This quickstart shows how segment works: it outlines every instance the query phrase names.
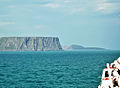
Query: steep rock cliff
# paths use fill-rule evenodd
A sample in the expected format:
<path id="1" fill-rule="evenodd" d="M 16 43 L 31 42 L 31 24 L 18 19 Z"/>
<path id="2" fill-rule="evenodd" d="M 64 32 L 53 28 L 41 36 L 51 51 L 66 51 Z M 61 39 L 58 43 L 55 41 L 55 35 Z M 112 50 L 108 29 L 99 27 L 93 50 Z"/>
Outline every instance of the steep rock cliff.
<path id="1" fill-rule="evenodd" d="M 55 37 L 1 37 L 0 40 L 0 50 L 3 51 L 49 51 L 58 50 L 62 50 L 62 48 L 59 41 L 59 38 Z"/>

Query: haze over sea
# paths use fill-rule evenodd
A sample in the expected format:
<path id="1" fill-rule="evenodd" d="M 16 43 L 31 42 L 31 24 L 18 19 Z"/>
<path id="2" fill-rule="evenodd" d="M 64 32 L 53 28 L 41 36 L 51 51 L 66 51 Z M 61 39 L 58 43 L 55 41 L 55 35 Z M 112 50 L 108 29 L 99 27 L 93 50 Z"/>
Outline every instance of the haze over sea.
<path id="1" fill-rule="evenodd" d="M 120 58 L 120 51 L 88 51 L 84 50 L 86 51 L 57 51 L 33 52 L 0 52 L 0 88 L 98 88 L 96 87 L 100 84 L 103 67 L 104 68 L 106 67 L 106 63 L 110 63 L 117 59 L 119 56 Z"/>

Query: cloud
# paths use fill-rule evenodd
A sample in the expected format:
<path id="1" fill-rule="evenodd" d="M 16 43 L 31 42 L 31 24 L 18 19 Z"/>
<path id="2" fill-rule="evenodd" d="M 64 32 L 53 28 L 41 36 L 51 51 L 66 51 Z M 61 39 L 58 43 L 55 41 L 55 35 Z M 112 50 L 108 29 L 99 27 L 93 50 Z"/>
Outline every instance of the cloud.
<path id="1" fill-rule="evenodd" d="M 10 25 L 14 25 L 16 23 L 14 22 L 0 22 L 0 26 Z"/>
<path id="2" fill-rule="evenodd" d="M 68 12 L 69 10 L 69 13 L 76 14 L 80 14 L 78 13 L 82 14 L 80 13 L 87 14 L 85 13 L 93 14 L 97 12 L 97 14 L 112 14 L 120 12 L 120 0 L 91 0 L 93 1 L 85 0 L 61 0 L 65 2 L 64 3 L 63 2 L 62 7 L 64 7 L 63 11 L 64 9 Z M 70 8 L 65 8 L 68 7 Z"/>
<path id="3" fill-rule="evenodd" d="M 98 10 L 105 10 L 110 7 L 112 7 L 112 3 L 103 3 L 102 5 L 101 3 L 97 9 Z"/>
<path id="4" fill-rule="evenodd" d="M 112 14 L 120 12 L 120 1 L 116 0 L 102 0 L 98 2 L 97 5 L 96 11 L 99 11 L 103 13 L 104 14 Z"/>
<path id="5" fill-rule="evenodd" d="M 69 3 L 73 1 L 70 0 L 64 0 L 64 3 Z"/>
<path id="6" fill-rule="evenodd" d="M 43 7 L 53 8 L 57 8 L 61 6 L 58 4 L 48 3 L 46 4 L 40 5 Z"/>
<path id="7" fill-rule="evenodd" d="M 88 0 L 51 0 L 53 1 L 49 0 L 33 0 L 33 2 L 31 3 L 27 3 L 27 2 L 24 4 L 19 4 L 19 6 L 15 4 L 14 6 L 14 3 L 8 6 L 8 8 L 15 8 L 16 10 L 16 7 L 27 9 L 29 12 L 33 12 L 33 8 L 39 8 L 37 9 L 42 8 L 42 9 L 44 8 L 48 8 L 46 9 L 45 10 L 49 9 L 53 10 L 51 9 L 55 9 L 55 11 L 64 12 L 62 13 L 69 14 L 82 14 L 80 13 L 87 14 L 85 13 L 93 14 L 97 12 L 97 14 L 105 13 L 109 14 L 120 11 L 120 1 L 118 0 L 90 0 L 92 1 Z"/>

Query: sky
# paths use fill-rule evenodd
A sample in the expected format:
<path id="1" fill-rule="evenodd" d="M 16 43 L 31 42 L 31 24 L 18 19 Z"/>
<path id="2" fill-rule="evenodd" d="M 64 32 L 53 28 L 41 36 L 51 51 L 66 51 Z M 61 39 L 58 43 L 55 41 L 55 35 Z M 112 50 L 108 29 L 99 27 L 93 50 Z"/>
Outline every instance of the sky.
<path id="1" fill-rule="evenodd" d="M 82 45 L 86 47 L 100 47 L 109 49 L 120 50 L 120 0 L 0 0 L 0 37 L 7 36 L 26 36 L 55 37 L 59 37 L 60 41 L 62 45 L 69 45 L 73 44 Z"/>

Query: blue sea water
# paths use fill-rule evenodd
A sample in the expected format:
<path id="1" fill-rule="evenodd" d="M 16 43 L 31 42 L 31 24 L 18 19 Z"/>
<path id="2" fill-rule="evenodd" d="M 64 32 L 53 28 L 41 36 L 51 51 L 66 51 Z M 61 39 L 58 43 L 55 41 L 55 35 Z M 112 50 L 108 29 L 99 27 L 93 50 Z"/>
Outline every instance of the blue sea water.
<path id="1" fill-rule="evenodd" d="M 110 63 L 112 62 L 120 56 L 120 51 L 54 51 L 56 52 L 48 51 L 50 52 L 44 51 L 46 52 L 0 52 L 0 88 L 98 88 L 96 87 L 100 84 L 102 72 L 103 68 L 105 68 L 107 62 Z"/>

